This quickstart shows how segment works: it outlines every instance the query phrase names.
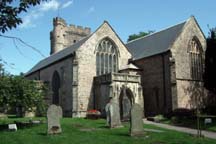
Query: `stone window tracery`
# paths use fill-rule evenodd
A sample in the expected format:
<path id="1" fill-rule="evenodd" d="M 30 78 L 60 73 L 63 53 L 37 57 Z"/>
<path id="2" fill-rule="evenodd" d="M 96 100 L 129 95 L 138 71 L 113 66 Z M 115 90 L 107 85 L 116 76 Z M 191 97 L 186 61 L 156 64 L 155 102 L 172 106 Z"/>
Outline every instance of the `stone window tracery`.
<path id="1" fill-rule="evenodd" d="M 101 75 L 112 72 L 117 72 L 118 70 L 118 56 L 117 49 L 115 45 L 112 41 L 107 38 L 104 38 L 99 44 L 96 50 L 96 69 L 97 75 Z"/>
<path id="2" fill-rule="evenodd" d="M 202 47 L 198 39 L 199 38 L 194 37 L 190 42 L 189 47 L 190 58 L 191 74 L 191 78 L 194 80 L 202 80 L 203 68 L 203 54 Z"/>

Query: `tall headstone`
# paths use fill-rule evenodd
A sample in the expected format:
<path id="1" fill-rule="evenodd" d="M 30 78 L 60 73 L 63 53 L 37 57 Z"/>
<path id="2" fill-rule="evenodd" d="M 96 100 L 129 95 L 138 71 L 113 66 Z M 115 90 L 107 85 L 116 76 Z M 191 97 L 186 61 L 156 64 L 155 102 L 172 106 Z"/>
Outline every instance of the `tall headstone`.
<path id="1" fill-rule="evenodd" d="M 105 107 L 106 117 L 106 122 L 107 126 L 110 126 L 110 102 L 108 102 Z"/>
<path id="2" fill-rule="evenodd" d="M 61 126 L 60 123 L 60 118 L 62 118 L 62 108 L 59 106 L 54 105 L 50 105 L 47 112 L 47 122 L 48 126 L 47 133 L 50 134 L 57 134 L 62 132 Z"/>
<path id="3" fill-rule="evenodd" d="M 130 127 L 130 135 L 133 136 L 142 136 L 144 135 L 143 120 L 143 110 L 139 104 L 134 104 L 131 109 Z"/>
<path id="4" fill-rule="evenodd" d="M 106 106 L 107 124 L 108 122 L 109 127 L 112 128 L 122 127 L 121 121 L 120 120 L 120 116 L 119 105 L 114 102 L 110 101 L 112 102 L 109 102 Z"/>

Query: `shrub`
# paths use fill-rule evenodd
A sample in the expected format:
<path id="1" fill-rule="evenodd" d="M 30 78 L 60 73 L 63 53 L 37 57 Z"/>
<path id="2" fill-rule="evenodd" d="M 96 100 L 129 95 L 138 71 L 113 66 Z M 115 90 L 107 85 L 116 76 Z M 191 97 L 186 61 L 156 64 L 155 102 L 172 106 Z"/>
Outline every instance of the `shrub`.
<path id="1" fill-rule="evenodd" d="M 203 109 L 202 108 L 202 112 L 208 115 L 216 115 L 216 105 L 211 105 L 207 106 Z"/>
<path id="2" fill-rule="evenodd" d="M 16 109 L 18 115 L 23 117 L 26 111 L 34 112 L 35 108 L 37 108 L 39 113 L 43 113 L 45 109 L 45 105 L 44 98 L 45 93 L 44 93 L 46 88 L 45 87 L 41 82 L 29 80 L 26 79 L 22 76 L 2 75 L 4 76 L 0 76 L 0 105 L 3 112 L 5 113 L 10 109 Z"/>
<path id="3" fill-rule="evenodd" d="M 179 108 L 177 109 L 176 109 L 172 112 L 171 116 L 174 117 L 172 116 L 179 117 L 180 119 L 180 117 L 184 118 L 182 117 L 193 117 L 195 113 L 194 110 L 189 109 L 185 108 Z"/>

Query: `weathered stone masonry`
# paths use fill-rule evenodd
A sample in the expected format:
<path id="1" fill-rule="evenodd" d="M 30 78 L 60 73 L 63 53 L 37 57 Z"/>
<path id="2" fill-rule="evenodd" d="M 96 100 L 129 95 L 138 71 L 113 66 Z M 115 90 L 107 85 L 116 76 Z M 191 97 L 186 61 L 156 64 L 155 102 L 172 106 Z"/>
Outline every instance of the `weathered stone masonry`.
<path id="1" fill-rule="evenodd" d="M 64 116 L 73 117 L 85 117 L 87 110 L 94 109 L 98 109 L 103 113 L 106 103 L 109 98 L 113 98 L 114 101 L 119 104 L 121 117 L 123 119 L 127 119 L 131 106 L 135 103 L 140 104 L 146 116 L 167 113 L 177 108 L 195 108 L 197 98 L 201 99 L 203 97 L 202 92 L 202 87 L 203 83 L 201 79 L 194 79 L 193 74 L 197 70 L 196 75 L 201 75 L 203 71 L 201 65 L 201 61 L 197 63 L 198 57 L 204 60 L 204 54 L 206 47 L 206 43 L 205 38 L 195 18 L 191 17 L 186 21 L 142 38 L 132 41 L 125 45 L 118 36 L 106 20 L 95 32 L 91 33 L 90 28 L 71 25 L 68 26 L 62 18 L 54 18 L 53 23 L 54 29 L 50 32 L 51 48 L 51 55 L 34 66 L 26 75 L 29 79 L 40 80 L 47 84 L 49 90 L 46 97 L 47 104 L 55 103 L 62 107 Z M 196 45 L 191 49 L 191 41 L 195 39 Z M 99 49 L 100 44 L 105 46 Z M 117 70 L 112 70 L 115 65 Z M 111 52 L 114 48 L 115 53 Z M 190 56 L 193 54 L 195 59 Z"/>

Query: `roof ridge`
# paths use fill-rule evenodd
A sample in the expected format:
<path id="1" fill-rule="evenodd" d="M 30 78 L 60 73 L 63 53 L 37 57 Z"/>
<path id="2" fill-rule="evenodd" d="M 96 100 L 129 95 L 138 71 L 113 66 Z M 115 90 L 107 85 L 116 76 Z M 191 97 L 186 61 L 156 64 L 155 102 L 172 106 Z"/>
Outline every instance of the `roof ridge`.
<path id="1" fill-rule="evenodd" d="M 184 21 L 174 25 L 167 27 L 163 29 L 161 29 L 161 30 L 151 34 L 144 36 L 141 37 L 128 42 L 127 44 L 126 42 L 126 45 L 130 43 L 134 42 L 141 39 L 152 36 L 167 30 L 182 24 L 185 24 L 188 20 L 189 19 L 185 20 Z"/>

